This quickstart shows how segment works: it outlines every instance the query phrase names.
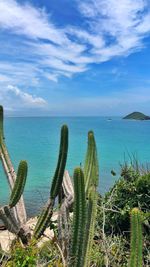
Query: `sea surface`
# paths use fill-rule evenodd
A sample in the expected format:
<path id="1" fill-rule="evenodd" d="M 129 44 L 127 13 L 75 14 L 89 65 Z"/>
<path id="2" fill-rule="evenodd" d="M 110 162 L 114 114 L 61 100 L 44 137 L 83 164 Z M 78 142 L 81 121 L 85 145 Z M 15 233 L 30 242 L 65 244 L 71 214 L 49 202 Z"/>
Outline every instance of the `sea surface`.
<path id="1" fill-rule="evenodd" d="M 141 164 L 150 164 L 150 121 L 137 121 L 123 120 L 120 118 L 113 118 L 109 120 L 105 117 L 42 117 L 14 118 L 5 118 L 5 141 L 16 170 L 21 159 L 27 160 L 28 164 L 28 176 L 24 194 L 28 215 L 29 216 L 37 214 L 45 203 L 49 195 L 49 191 L 51 182 L 56 166 L 59 148 L 60 134 L 61 127 L 64 123 L 68 125 L 69 129 L 69 151 L 67 163 L 67 168 L 72 176 L 75 167 L 81 164 L 83 167 L 87 145 L 87 134 L 89 130 L 93 130 L 95 134 L 99 159 L 100 172 L 99 187 L 99 192 L 103 194 L 114 184 L 115 180 L 119 178 L 120 170 L 120 164 L 122 164 L 126 161 L 130 161 L 130 157 L 133 155 L 138 159 Z M 0 205 L 7 203 L 10 192 L 4 172 L 1 164 L 0 169 Z M 111 170 L 114 170 L 118 174 L 115 176 L 111 176 Z"/>

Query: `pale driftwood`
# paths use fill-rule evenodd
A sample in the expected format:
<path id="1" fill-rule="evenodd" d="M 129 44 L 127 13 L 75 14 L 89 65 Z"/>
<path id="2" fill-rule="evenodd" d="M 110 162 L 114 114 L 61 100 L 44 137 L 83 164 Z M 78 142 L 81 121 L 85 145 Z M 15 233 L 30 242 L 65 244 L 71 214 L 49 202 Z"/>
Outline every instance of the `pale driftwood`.
<path id="1" fill-rule="evenodd" d="M 74 191 L 71 179 L 68 171 L 65 171 L 63 179 L 62 187 L 63 189 L 64 198 L 61 205 L 59 212 L 58 221 L 59 242 L 61 247 L 61 249 L 66 257 L 67 258 L 69 246 L 70 229 L 69 224 L 69 214 L 70 208 L 73 203 L 74 199 Z"/>
<path id="2" fill-rule="evenodd" d="M 2 250 L 6 252 L 10 252 L 9 251 L 11 247 L 12 242 L 16 239 L 16 235 L 7 230 L 4 230 L 0 231 L 0 245 Z M 39 241 L 37 244 L 38 247 L 40 247 L 46 242 L 53 239 L 54 237 L 54 231 L 49 229 L 49 226 L 45 231 L 43 236 Z M 30 218 L 26 223 L 26 224 L 32 235 L 33 231 L 33 230 L 37 222 L 37 217 L 33 217 L 35 218 Z M 57 215 L 56 212 L 52 218 L 52 221 L 56 221 L 57 219 Z"/>

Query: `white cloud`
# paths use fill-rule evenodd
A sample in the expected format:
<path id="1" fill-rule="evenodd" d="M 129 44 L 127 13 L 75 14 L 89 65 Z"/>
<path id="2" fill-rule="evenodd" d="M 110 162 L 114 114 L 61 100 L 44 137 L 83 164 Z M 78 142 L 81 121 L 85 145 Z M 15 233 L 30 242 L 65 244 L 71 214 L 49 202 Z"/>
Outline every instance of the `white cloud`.
<path id="1" fill-rule="evenodd" d="M 46 107 L 47 105 L 47 103 L 43 98 L 35 96 L 31 94 L 24 92 L 17 87 L 16 87 L 12 85 L 8 85 L 7 87 L 1 87 L 0 94 L 0 101 L 2 105 L 4 105 L 8 110 L 8 108 L 12 110 L 15 109 L 32 108 L 30 109 L 38 108 L 42 109 Z"/>

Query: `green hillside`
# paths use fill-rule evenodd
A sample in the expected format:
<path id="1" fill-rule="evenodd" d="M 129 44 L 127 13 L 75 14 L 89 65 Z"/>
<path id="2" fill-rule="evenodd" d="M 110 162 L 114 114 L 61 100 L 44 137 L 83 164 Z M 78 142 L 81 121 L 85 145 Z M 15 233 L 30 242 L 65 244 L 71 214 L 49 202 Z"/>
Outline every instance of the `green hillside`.
<path id="1" fill-rule="evenodd" d="M 131 113 L 124 117 L 123 119 L 127 119 L 138 120 L 150 120 L 150 116 L 148 116 L 140 112 L 135 112 Z"/>

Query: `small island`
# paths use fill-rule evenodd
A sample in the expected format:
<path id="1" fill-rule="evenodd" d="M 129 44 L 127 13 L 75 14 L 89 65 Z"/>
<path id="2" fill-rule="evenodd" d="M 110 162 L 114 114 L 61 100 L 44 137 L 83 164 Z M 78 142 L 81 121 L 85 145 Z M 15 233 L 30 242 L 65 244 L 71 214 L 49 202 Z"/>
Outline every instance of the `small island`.
<path id="1" fill-rule="evenodd" d="M 150 120 L 150 116 L 148 116 L 140 112 L 134 112 L 132 113 L 131 113 L 124 117 L 123 119 L 138 120 Z"/>

